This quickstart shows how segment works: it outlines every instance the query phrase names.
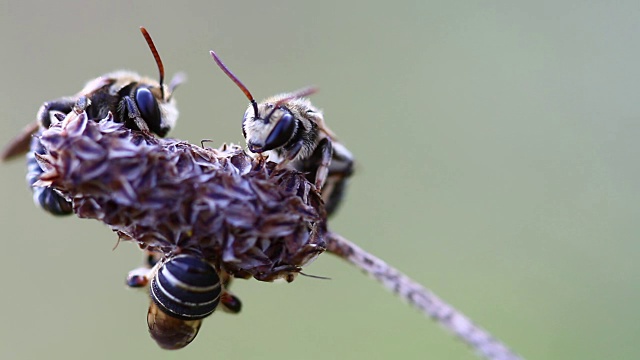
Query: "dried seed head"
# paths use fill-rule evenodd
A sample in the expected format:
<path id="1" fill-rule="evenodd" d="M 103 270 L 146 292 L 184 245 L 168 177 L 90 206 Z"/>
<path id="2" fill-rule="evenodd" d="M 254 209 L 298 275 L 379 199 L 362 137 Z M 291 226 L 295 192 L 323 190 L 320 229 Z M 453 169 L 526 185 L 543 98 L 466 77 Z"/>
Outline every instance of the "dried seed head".
<path id="1" fill-rule="evenodd" d="M 43 132 L 40 140 L 48 153 L 37 158 L 45 172 L 36 185 L 53 187 L 73 202 L 74 211 L 79 217 L 97 219 L 109 225 L 123 240 L 136 241 L 141 248 L 162 253 L 166 256 L 180 253 L 195 254 L 212 263 L 217 269 L 233 276 L 268 281 L 281 278 L 292 281 L 301 268 L 323 252 L 326 227 L 324 206 L 317 190 L 298 172 L 276 168 L 275 164 L 250 157 L 237 145 L 225 145 L 219 149 L 205 149 L 172 139 L 160 139 L 127 129 L 107 118 L 101 121 L 90 121 L 85 112 L 71 112 L 65 120 Z"/>
<path id="2" fill-rule="evenodd" d="M 44 171 L 36 185 L 51 186 L 73 202 L 74 210 L 79 217 L 98 219 L 109 225 L 124 240 L 136 241 L 142 248 L 169 256 L 181 253 L 194 254 L 215 265 L 223 284 L 227 286 L 231 276 L 270 281 L 282 277 L 291 282 L 303 267 L 328 247 L 329 251 L 368 273 L 412 305 L 434 319 L 487 359 L 522 359 L 505 345 L 427 289 L 337 234 L 327 232 L 324 206 L 318 192 L 299 172 L 277 168 L 274 164 L 247 156 L 240 147 L 225 145 L 219 149 L 204 149 L 174 140 L 165 140 L 128 130 L 108 117 L 98 123 L 89 120 L 85 112 L 71 112 L 64 120 L 42 133 L 41 142 L 48 154 L 35 156 Z M 185 320 L 170 315 L 151 302 L 148 314 L 149 331 L 158 344 L 165 349 L 178 349 L 188 345 L 196 336 L 203 320 Z M 232 312 L 239 312 L 241 304 L 238 299 L 230 295 L 220 300 Z"/>

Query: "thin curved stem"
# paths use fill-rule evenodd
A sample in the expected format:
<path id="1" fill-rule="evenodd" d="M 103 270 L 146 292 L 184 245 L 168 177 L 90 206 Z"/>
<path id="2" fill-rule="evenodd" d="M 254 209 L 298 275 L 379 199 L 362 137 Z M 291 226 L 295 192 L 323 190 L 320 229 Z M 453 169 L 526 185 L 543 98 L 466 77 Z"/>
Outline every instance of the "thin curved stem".
<path id="1" fill-rule="evenodd" d="M 513 360 L 522 359 L 499 340 L 475 324 L 465 315 L 442 300 L 432 292 L 380 259 L 372 255 L 338 234 L 329 231 L 325 238 L 327 245 L 327 251 L 347 261 L 379 281 L 382 285 L 437 322 L 475 350 L 482 357 L 492 360 Z"/>

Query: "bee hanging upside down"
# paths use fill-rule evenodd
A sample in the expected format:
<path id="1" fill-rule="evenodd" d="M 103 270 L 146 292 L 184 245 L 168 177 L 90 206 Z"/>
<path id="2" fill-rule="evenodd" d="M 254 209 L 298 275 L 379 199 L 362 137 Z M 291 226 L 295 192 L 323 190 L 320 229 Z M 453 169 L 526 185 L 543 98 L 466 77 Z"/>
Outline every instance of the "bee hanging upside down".
<path id="1" fill-rule="evenodd" d="M 112 112 L 114 121 L 124 123 L 128 129 L 149 132 L 164 137 L 175 124 L 179 115 L 172 95 L 174 90 L 183 80 L 183 76 L 179 74 L 173 79 L 168 87 L 164 83 L 164 67 L 154 44 L 146 29 L 141 26 L 141 31 L 152 52 L 159 70 L 160 77 L 158 82 L 129 71 L 118 71 L 107 74 L 88 82 L 78 94 L 44 103 L 38 111 L 36 121 L 29 125 L 5 147 L 0 155 L 0 160 L 7 160 L 26 152 L 28 169 L 27 180 L 33 192 L 34 201 L 45 210 L 55 215 L 69 215 L 72 211 L 72 204 L 52 189 L 32 186 L 39 178 L 42 173 L 34 154 L 43 154 L 44 150 L 37 136 L 42 131 L 49 128 L 51 124 L 62 118 L 71 111 L 79 98 L 85 97 L 91 105 L 86 110 L 91 119 L 102 119 Z"/>
<path id="2" fill-rule="evenodd" d="M 194 340 L 199 331 L 203 319 L 212 314 L 220 304 L 225 312 L 234 313 L 239 313 L 241 309 L 241 303 L 239 299 L 227 290 L 231 279 L 227 274 L 223 274 L 222 280 L 215 268 L 201 257 L 188 254 L 181 254 L 158 260 L 156 254 L 148 253 L 148 267 L 139 268 L 130 272 L 127 278 L 127 286 L 134 288 L 148 288 L 151 300 L 147 316 L 147 321 L 150 334 L 161 348 L 172 350 L 183 348 Z"/>
<path id="3" fill-rule="evenodd" d="M 251 103 L 243 116 L 242 129 L 249 151 L 256 154 L 267 156 L 269 160 L 307 174 L 307 179 L 321 191 L 328 215 L 332 214 L 337 208 L 343 197 L 347 181 L 353 172 L 353 156 L 337 139 L 330 129 L 326 126 L 322 112 L 311 104 L 306 97 L 316 92 L 316 88 L 309 88 L 290 93 L 281 94 L 266 99 L 259 104 L 255 100 L 247 88 L 222 62 L 215 52 L 211 51 L 214 60 L 227 76 L 240 88 Z"/>

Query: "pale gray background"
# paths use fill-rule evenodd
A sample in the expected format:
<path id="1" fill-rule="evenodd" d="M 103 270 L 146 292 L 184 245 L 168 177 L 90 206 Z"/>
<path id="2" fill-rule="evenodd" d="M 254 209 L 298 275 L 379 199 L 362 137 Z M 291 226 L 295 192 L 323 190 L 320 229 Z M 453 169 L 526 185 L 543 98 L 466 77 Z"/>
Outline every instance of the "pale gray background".
<path id="1" fill-rule="evenodd" d="M 640 303 L 638 254 L 640 119 L 640 3 L 636 1 L 603 2 L 563 1 L 416 1 L 412 3 L 317 1 L 159 3 L 155 1 L 87 3 L 1 0 L 0 5 L 0 92 L 0 143 L 6 143 L 35 113 L 43 101 L 77 92 L 90 78 L 123 67 L 156 77 L 156 67 L 137 27 L 145 24 L 155 40 L 169 75 L 184 69 L 190 80 L 176 92 L 182 116 L 172 135 L 195 143 L 204 138 L 241 143 L 240 120 L 248 101 L 217 67 L 207 53 L 214 48 L 258 98 L 312 84 L 321 87 L 313 102 L 325 110 L 327 122 L 356 156 L 359 164 L 346 202 L 330 226 L 426 285 L 530 359 L 639 359 Z M 0 307 L 0 359 L 165 359 L 475 359 L 464 346 L 356 270 L 326 254 L 305 271 L 334 279 L 329 281 L 300 278 L 291 285 L 238 281 L 234 289 L 244 302 L 243 312 L 236 316 L 220 313 L 208 318 L 195 342 L 180 352 L 160 351 L 146 333 L 146 296 L 123 288 L 124 275 L 141 261 L 141 253 L 129 243 L 112 250 L 117 237 L 99 222 L 53 218 L 34 207 L 24 182 L 25 162 L 18 161 L 0 166 L 2 249 Z"/>

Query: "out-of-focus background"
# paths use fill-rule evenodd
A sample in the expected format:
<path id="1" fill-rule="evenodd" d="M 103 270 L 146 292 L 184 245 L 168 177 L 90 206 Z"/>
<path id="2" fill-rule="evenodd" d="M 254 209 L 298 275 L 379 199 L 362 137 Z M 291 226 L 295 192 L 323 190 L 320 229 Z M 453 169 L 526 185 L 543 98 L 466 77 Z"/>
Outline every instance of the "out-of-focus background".
<path id="1" fill-rule="evenodd" d="M 146 26 L 156 42 L 169 76 L 182 69 L 190 80 L 175 93 L 182 116 L 172 135 L 195 143 L 206 137 L 220 142 L 243 142 L 239 125 L 248 101 L 214 64 L 207 51 L 214 48 L 258 98 L 314 84 L 322 90 L 312 100 L 325 111 L 326 121 L 359 160 L 345 205 L 330 223 L 332 228 L 427 286 L 529 359 L 640 359 L 640 271 L 639 258 L 640 178 L 640 2 L 604 3 L 572 1 L 408 2 L 231 2 L 213 1 L 160 3 L 155 1 L 55 2 L 3 0 L 0 4 L 0 143 L 7 143 L 35 114 L 42 102 L 77 92 L 87 80 L 122 67 L 155 77 L 157 68 L 137 27 Z M 161 351 L 146 331 L 147 296 L 124 288 L 125 273 L 142 263 L 141 252 L 125 242 L 112 252 L 117 237 L 99 222 L 55 218 L 34 207 L 24 181 L 25 164 L 22 160 L 0 165 L 1 239 L 0 354 L 1 359 L 209 359 L 475 359 L 474 355 L 458 341 L 353 268 L 330 255 L 323 255 L 305 272 L 333 278 L 329 281 L 300 277 L 292 285 L 240 280 L 233 287 L 246 306 L 240 315 L 217 314 L 206 320 L 196 341 L 180 352 Z"/>

